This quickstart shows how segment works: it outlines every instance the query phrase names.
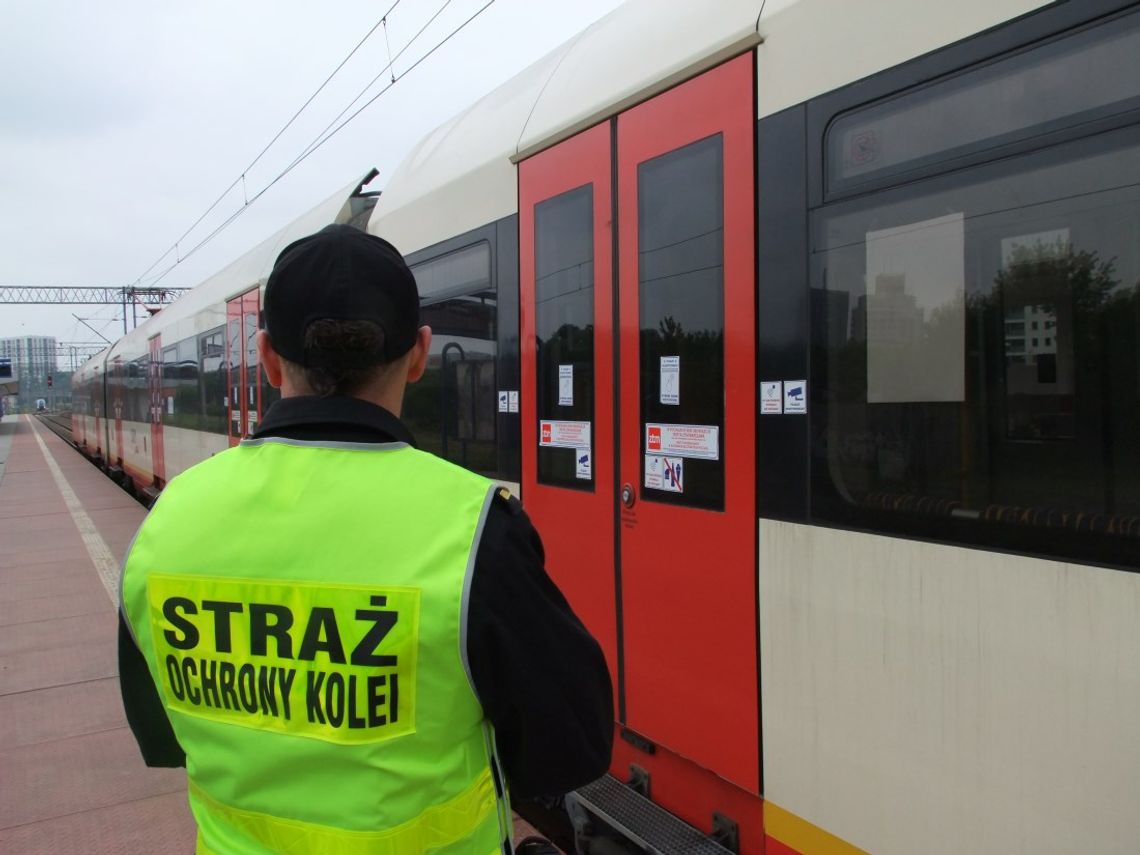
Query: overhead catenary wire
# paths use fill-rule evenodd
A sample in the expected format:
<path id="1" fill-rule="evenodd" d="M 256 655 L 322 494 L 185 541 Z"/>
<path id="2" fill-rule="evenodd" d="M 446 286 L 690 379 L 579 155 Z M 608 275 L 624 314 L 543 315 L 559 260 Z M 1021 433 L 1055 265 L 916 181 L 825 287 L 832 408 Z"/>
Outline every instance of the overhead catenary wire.
<path id="1" fill-rule="evenodd" d="M 139 282 L 173 252 L 176 257 L 176 264 L 185 259 L 179 252 L 179 244 L 189 236 L 217 207 L 239 183 L 243 185 L 243 193 L 246 205 L 250 204 L 245 186 L 247 174 L 255 167 L 269 150 L 293 124 L 381 25 L 386 26 L 387 19 L 402 0 L 395 0 L 384 14 L 337 66 L 245 168 L 240 174 L 173 244 L 136 278 L 135 285 Z"/>
<path id="2" fill-rule="evenodd" d="M 148 285 L 155 285 L 182 263 L 210 242 L 237 219 L 267 192 L 294 169 L 320 148 L 405 77 L 440 49 L 493 5 L 497 0 L 487 2 L 376 94 L 331 131 L 324 132 L 274 178 L 204 238 L 176 261 L 150 280 Z M 396 61 L 419 34 L 419 33 L 392 59 Z M 444 8 L 452 1 L 446 0 Z"/>

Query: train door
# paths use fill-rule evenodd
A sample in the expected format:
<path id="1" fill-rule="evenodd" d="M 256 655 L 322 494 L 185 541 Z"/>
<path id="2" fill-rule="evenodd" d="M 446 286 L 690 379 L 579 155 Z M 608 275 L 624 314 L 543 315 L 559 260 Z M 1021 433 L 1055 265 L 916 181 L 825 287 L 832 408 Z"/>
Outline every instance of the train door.
<path id="1" fill-rule="evenodd" d="M 759 841 L 760 766 L 755 483 L 754 108 L 752 56 L 727 63 L 520 164 L 520 235 L 523 379 L 524 501 L 546 540 L 550 572 L 603 644 L 611 639 L 622 739 L 615 743 L 614 774 L 628 779 L 631 764 L 651 770 L 653 798 L 708 831 L 713 810 L 735 816 L 743 840 Z M 594 413 L 579 408 L 581 353 L 592 358 Z M 584 290 L 593 283 L 593 350 Z M 591 448 L 588 473 L 577 467 L 587 447 Z"/>
<path id="2" fill-rule="evenodd" d="M 260 420 L 261 404 L 261 391 L 259 379 L 259 366 L 255 340 L 259 325 L 259 289 L 255 288 L 250 291 L 227 302 L 227 321 L 226 354 L 228 370 L 228 387 L 227 396 L 229 445 L 237 445 L 241 438 L 252 434 Z"/>
<path id="3" fill-rule="evenodd" d="M 162 416 L 165 404 L 163 390 L 164 363 L 161 345 L 161 334 L 149 338 L 149 357 L 148 370 L 150 430 L 154 486 L 160 487 L 165 484 L 165 464 Z"/>
<path id="4" fill-rule="evenodd" d="M 521 341 L 526 343 L 522 365 L 523 494 L 528 512 L 539 522 L 547 553 L 558 570 L 555 578 L 575 609 L 602 645 L 612 675 L 619 671 L 614 560 L 614 486 L 613 361 L 611 129 L 602 124 L 524 163 L 520 166 L 520 261 L 524 285 L 521 296 Z M 563 562 L 563 556 L 573 556 L 573 566 Z"/>

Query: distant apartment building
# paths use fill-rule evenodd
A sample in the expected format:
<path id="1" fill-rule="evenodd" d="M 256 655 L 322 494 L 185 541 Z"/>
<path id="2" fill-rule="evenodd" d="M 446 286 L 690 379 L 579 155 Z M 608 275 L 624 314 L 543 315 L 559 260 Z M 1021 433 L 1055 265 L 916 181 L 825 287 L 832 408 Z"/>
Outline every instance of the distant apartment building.
<path id="1" fill-rule="evenodd" d="M 50 402 L 62 392 L 54 383 L 59 372 L 56 362 L 57 344 L 55 337 L 41 336 L 25 336 L 10 338 L 0 338 L 0 356 L 6 356 L 11 360 L 19 379 L 19 391 L 17 395 L 17 406 L 22 409 L 34 409 L 36 401 L 40 399 Z"/>

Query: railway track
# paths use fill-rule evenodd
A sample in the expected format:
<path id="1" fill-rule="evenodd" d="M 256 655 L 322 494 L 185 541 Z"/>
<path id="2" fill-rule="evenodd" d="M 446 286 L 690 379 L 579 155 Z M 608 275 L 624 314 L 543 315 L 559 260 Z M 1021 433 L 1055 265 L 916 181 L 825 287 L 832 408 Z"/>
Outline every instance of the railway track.
<path id="1" fill-rule="evenodd" d="M 38 414 L 37 417 L 39 421 L 71 445 L 75 445 L 72 436 L 72 423 L 71 412 L 66 413 L 52 414 Z"/>

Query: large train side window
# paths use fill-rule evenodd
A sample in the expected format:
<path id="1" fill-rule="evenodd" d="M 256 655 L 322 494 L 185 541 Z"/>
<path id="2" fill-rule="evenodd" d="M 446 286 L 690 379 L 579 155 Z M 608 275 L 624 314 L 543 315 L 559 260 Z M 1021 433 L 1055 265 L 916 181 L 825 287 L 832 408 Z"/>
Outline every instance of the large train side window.
<path id="1" fill-rule="evenodd" d="M 822 207 L 812 214 L 813 514 L 820 519 L 1140 568 L 1140 218 L 1140 124 L 1101 133 Z M 1067 85 L 1088 94 L 1089 101 L 1069 101 L 1069 110 L 1099 102 L 1104 89 L 1087 78 Z"/>
<path id="2" fill-rule="evenodd" d="M 540 430 L 555 432 L 562 424 L 577 429 L 584 442 L 592 442 L 591 427 L 594 422 L 594 304 L 593 185 L 585 185 L 541 202 L 535 206 L 535 319 L 537 342 L 535 401 Z M 593 451 L 559 443 L 556 436 L 554 444 L 540 445 L 537 454 L 537 481 L 543 484 L 580 489 L 594 489 L 593 469 L 578 466 L 579 451 Z"/>
<path id="3" fill-rule="evenodd" d="M 1114 19 L 1076 34 L 948 78 L 840 117 L 829 131 L 827 146 L 828 188 L 834 193 L 965 155 L 978 154 L 1017 141 L 1140 107 L 1140 14 L 1121 19 Z"/>
<path id="4" fill-rule="evenodd" d="M 432 344 L 427 369 L 420 381 L 408 387 L 402 416 L 420 447 L 476 472 L 495 478 L 499 472 L 497 429 L 496 359 L 497 355 L 497 296 L 491 281 L 489 245 L 483 242 L 412 266 L 422 300 L 420 323 L 432 328 Z"/>

